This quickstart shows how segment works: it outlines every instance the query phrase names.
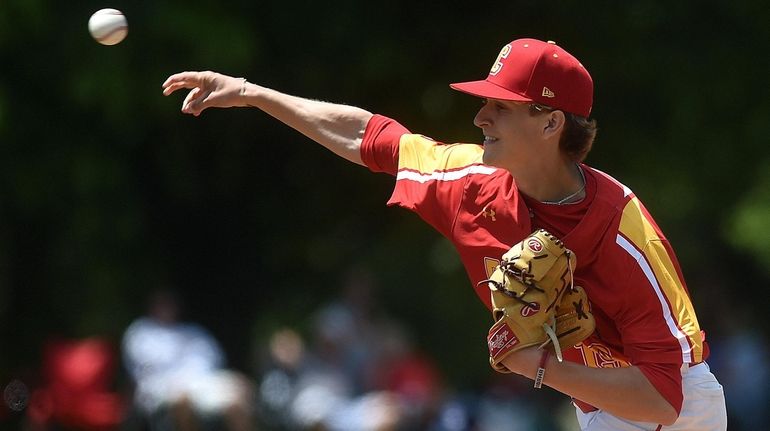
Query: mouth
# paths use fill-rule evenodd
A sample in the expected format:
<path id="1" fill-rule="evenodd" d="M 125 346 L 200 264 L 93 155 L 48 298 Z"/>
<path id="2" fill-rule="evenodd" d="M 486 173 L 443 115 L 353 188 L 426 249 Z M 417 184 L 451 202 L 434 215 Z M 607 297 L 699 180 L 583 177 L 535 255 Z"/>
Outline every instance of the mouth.
<path id="1" fill-rule="evenodd" d="M 498 140 L 498 138 L 493 137 L 484 135 L 483 145 L 493 144 L 497 142 Z"/>

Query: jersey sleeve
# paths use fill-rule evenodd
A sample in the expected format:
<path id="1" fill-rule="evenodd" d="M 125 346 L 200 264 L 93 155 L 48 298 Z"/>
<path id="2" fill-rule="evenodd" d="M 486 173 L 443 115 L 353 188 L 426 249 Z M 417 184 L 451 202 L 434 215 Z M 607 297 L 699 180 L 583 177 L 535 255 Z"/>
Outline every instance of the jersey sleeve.
<path id="1" fill-rule="evenodd" d="M 409 130 L 394 120 L 381 115 L 374 115 L 367 124 L 361 146 L 361 158 L 365 165 L 373 172 L 385 172 L 392 175 L 396 175 L 398 168 L 399 145 L 400 139 L 403 135 L 410 133 Z"/>
<path id="2" fill-rule="evenodd" d="M 680 367 L 682 366 L 682 349 L 678 339 L 672 332 L 671 321 L 667 319 L 662 300 L 647 278 L 645 271 L 637 266 L 630 271 L 628 279 L 622 281 L 623 305 L 614 319 L 623 341 L 623 352 L 633 365 L 637 366 L 656 389 L 678 412 L 681 408 L 683 399 Z"/>
<path id="3" fill-rule="evenodd" d="M 702 362 L 704 358 L 704 341 L 689 296 L 670 271 L 666 264 L 671 262 L 663 250 L 667 248 L 663 241 L 652 241 L 639 251 L 632 271 L 623 287 L 625 293 L 623 311 L 617 318 L 618 328 L 623 335 L 623 339 L 627 354 L 637 362 L 660 362 L 677 364 Z"/>
<path id="4" fill-rule="evenodd" d="M 619 255 L 625 256 L 628 277 L 620 285 L 623 301 L 613 318 L 621 335 L 624 352 L 642 371 L 661 394 L 679 411 L 682 403 L 681 374 L 680 369 L 682 365 L 702 362 L 708 354 L 703 334 L 701 330 L 675 254 L 669 243 L 637 198 L 630 200 L 623 212 L 616 243 L 620 248 Z"/>
<path id="5" fill-rule="evenodd" d="M 474 175 L 490 175 L 496 169 L 484 166 L 480 163 L 482 150 L 479 145 L 467 144 L 446 144 L 435 141 L 425 136 L 411 133 L 403 126 L 393 120 L 376 114 L 367 125 L 361 147 L 361 158 L 368 168 L 375 172 L 386 172 L 396 176 L 396 183 L 388 205 L 397 205 L 415 212 L 423 219 L 447 237 L 451 237 L 451 231 L 461 205 L 465 186 Z"/>
<path id="6" fill-rule="evenodd" d="M 677 259 L 670 244 L 638 199 L 634 198 L 629 201 L 623 211 L 616 243 L 620 248 L 619 253 L 630 259 L 628 286 L 623 286 L 623 291 L 629 293 L 625 297 L 624 310 L 617 318 L 624 342 L 631 349 L 626 353 L 637 360 L 680 364 L 702 362 L 707 356 L 705 340 Z M 644 343 L 651 343 L 654 349 Z"/>

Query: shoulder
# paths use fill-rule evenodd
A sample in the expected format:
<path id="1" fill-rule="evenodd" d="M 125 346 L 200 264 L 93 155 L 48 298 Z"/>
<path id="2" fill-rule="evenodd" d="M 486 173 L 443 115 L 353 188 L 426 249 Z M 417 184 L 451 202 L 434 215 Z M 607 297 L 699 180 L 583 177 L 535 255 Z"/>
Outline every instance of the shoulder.
<path id="1" fill-rule="evenodd" d="M 618 208 L 623 208 L 631 199 L 635 197 L 633 191 L 628 187 L 612 176 L 598 169 L 586 165 L 582 165 L 584 170 L 596 183 L 596 198 L 605 201 Z"/>
<path id="2" fill-rule="evenodd" d="M 588 168 L 597 181 L 597 199 L 603 201 L 617 213 L 617 230 L 619 235 L 616 241 L 620 246 L 628 250 L 634 249 L 638 250 L 644 248 L 649 241 L 658 240 L 665 240 L 665 236 L 645 206 L 631 189 L 613 177 L 595 168 Z"/>

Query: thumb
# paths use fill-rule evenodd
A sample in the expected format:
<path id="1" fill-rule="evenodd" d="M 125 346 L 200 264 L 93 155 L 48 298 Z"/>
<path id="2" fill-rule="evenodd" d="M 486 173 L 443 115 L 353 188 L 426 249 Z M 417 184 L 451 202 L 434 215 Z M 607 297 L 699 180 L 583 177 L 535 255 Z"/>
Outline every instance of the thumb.
<path id="1" fill-rule="evenodd" d="M 204 91 L 199 87 L 190 91 L 184 101 L 182 110 L 183 112 L 192 114 L 197 116 L 208 107 L 208 102 L 207 104 L 208 96 L 212 93 L 209 91 Z"/>

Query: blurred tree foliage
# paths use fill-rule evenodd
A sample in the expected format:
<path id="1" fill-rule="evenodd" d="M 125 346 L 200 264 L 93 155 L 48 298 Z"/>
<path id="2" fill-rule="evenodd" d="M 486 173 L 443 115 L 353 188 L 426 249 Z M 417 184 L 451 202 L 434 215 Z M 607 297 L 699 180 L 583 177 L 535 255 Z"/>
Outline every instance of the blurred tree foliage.
<path id="1" fill-rule="evenodd" d="M 85 27 L 90 13 L 106 5 L 96 1 L 3 0 L 0 6 L 0 348 L 0 377 L 35 366 L 42 342 L 50 337 L 102 335 L 117 341 L 128 322 L 142 312 L 144 294 L 160 284 L 176 285 L 186 294 L 189 316 L 210 327 L 224 343 L 235 366 L 250 369 L 252 339 L 278 323 L 306 328 L 317 305 L 339 293 L 341 274 L 355 264 L 370 267 L 380 282 L 380 297 L 390 313 L 407 321 L 421 347 L 440 359 L 449 380 L 468 386 L 488 375 L 483 337 L 490 319 L 476 299 L 452 246 L 408 211 L 384 208 L 394 180 L 347 163 L 260 112 L 242 109 L 208 111 L 197 119 L 178 113 L 182 95 L 163 98 L 159 86 L 170 73 L 205 68 L 243 77 L 289 93 L 361 106 L 396 118 L 412 130 L 446 141 L 476 141 L 480 134 L 471 122 L 478 102 L 448 89 L 449 82 L 483 77 L 502 44 L 516 37 L 554 39 L 581 59 L 597 83 L 593 116 L 600 122 L 599 138 L 587 162 L 616 176 L 642 197 L 677 249 L 707 330 L 726 292 L 740 289 L 756 295 L 752 310 L 761 317 L 770 307 L 760 289 L 770 281 L 770 151 L 769 8 L 761 1 L 706 2 L 501 2 L 497 4 L 408 2 L 302 1 L 293 2 L 232 0 L 227 2 L 115 1 L 108 6 L 124 10 L 131 26 L 127 40 L 114 47 L 97 45 Z"/>

